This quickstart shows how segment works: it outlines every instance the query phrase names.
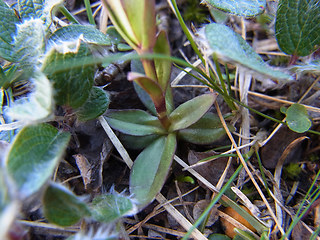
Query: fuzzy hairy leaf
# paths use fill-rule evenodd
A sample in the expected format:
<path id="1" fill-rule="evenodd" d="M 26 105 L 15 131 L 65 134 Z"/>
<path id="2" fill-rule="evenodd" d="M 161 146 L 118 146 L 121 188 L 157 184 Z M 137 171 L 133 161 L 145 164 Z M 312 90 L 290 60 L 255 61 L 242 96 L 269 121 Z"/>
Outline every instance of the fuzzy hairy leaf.
<path id="1" fill-rule="evenodd" d="M 171 121 L 171 125 L 170 126 L 169 131 L 174 131 L 183 129 L 188 127 L 198 121 L 209 109 L 217 98 L 217 95 L 213 94 L 205 94 L 200 96 L 199 96 L 188 101 L 182 104 L 177 108 L 170 114 L 169 119 Z"/>
<path id="2" fill-rule="evenodd" d="M 245 17 L 253 17 L 262 13 L 264 10 L 266 6 L 266 0 L 205 0 L 205 2 L 213 6 L 214 7 L 229 13 Z"/>
<path id="3" fill-rule="evenodd" d="M 100 195 L 93 199 L 90 207 L 92 215 L 94 219 L 100 222 L 105 222 L 109 223 L 117 220 L 122 217 L 130 215 L 136 213 L 136 207 L 132 199 L 128 196 L 126 196 L 115 192 L 111 193 Z"/>
<path id="4" fill-rule="evenodd" d="M 54 106 L 53 99 L 53 90 L 49 80 L 47 78 L 42 72 L 39 71 L 34 73 L 29 80 L 34 86 L 34 90 L 29 96 L 25 98 L 21 98 L 17 100 L 6 109 L 6 114 L 12 118 L 12 119 L 21 121 L 27 124 L 33 124 L 37 121 L 47 120 L 50 115 L 52 114 Z"/>
<path id="5" fill-rule="evenodd" d="M 54 169 L 62 156 L 70 138 L 70 133 L 62 133 L 52 126 L 48 124 L 39 124 L 25 127 L 19 132 L 14 141 L 9 152 L 6 163 L 9 175 L 11 176 L 22 196 L 26 197 L 38 191 L 53 173 Z"/>
<path id="6" fill-rule="evenodd" d="M 20 17 L 23 19 L 41 19 L 47 28 L 48 27 L 49 27 L 52 22 L 51 16 L 54 9 L 57 5 L 59 5 L 63 4 L 63 0 L 18 0 L 18 5 Z"/>
<path id="7" fill-rule="evenodd" d="M 102 89 L 98 87 L 92 87 L 90 94 L 87 100 L 81 107 L 77 109 L 76 114 L 78 118 L 79 121 L 88 121 L 96 118 L 104 113 L 108 108 L 110 101 L 109 94 Z"/>
<path id="8" fill-rule="evenodd" d="M 178 137 L 183 140 L 186 141 L 196 144 L 209 144 L 221 139 L 221 138 L 225 136 L 226 133 L 224 129 L 218 116 L 215 115 L 211 113 L 206 113 L 201 119 L 187 128 L 178 131 Z M 230 126 L 231 130 L 233 130 L 234 129 Z"/>
<path id="9" fill-rule="evenodd" d="M 68 189 L 62 185 L 54 183 L 51 183 L 46 190 L 44 194 L 42 202 L 43 202 L 43 208 L 44 214 L 46 218 L 50 222 L 60 226 L 70 226 L 77 223 L 84 217 L 90 215 L 90 211 L 85 202 L 84 202 L 75 195 Z"/>
<path id="10" fill-rule="evenodd" d="M 162 187 L 165 182 L 175 152 L 176 146 L 176 135 L 172 133 L 167 136 L 162 137 L 158 139 L 153 142 L 146 148 L 142 151 L 134 162 L 133 166 L 131 170 L 130 179 L 130 191 L 138 202 L 141 207 L 142 207 L 151 202 L 160 191 Z"/>
<path id="11" fill-rule="evenodd" d="M 146 112 L 141 110 L 121 110 L 107 113 L 106 118 L 111 127 L 123 133 L 130 135 L 138 136 L 142 136 L 154 134 L 164 134 L 165 132 L 160 123 L 157 117 L 153 116 Z"/>
<path id="12" fill-rule="evenodd" d="M 29 18 L 27 19 L 34 18 L 40 18 L 42 14 L 43 8 L 43 7 L 45 0 L 18 0 L 19 14 L 22 19 L 24 19 Z"/>
<path id="13" fill-rule="evenodd" d="M 15 14 L 14 10 L 7 5 L 3 0 L 0 0 L 0 17 L 1 21 L 0 28 L 0 57 L 8 61 L 13 62 L 16 60 L 13 58 L 14 46 L 13 39 L 16 32 L 16 26 L 19 22 L 18 18 Z"/>
<path id="14" fill-rule="evenodd" d="M 276 36 L 278 44 L 281 50 L 286 53 L 292 55 L 302 56 L 306 56 L 316 50 L 316 45 L 320 44 L 320 0 L 280 0 L 277 12 L 276 19 Z"/>
<path id="15" fill-rule="evenodd" d="M 262 75 L 278 80 L 286 80 L 290 79 L 290 76 L 282 72 L 273 69 L 265 63 L 262 59 L 242 37 L 227 26 L 220 24 L 213 23 L 209 24 L 205 27 L 205 36 L 209 45 L 211 49 L 211 53 L 215 54 L 222 58 L 226 60 L 240 65 L 244 67 L 254 71 Z"/>
<path id="16" fill-rule="evenodd" d="M 78 61 L 83 57 L 89 56 L 91 54 L 87 46 L 79 40 L 75 42 L 66 42 L 51 49 L 47 55 L 45 59 L 44 63 L 42 67 L 44 72 L 53 83 L 53 86 L 55 90 L 55 100 L 57 104 L 62 105 L 67 105 L 73 108 L 77 108 L 83 105 L 86 101 L 89 96 L 90 91 L 93 84 L 94 72 L 94 68 L 90 64 L 89 66 L 83 65 L 79 67 L 74 67 L 66 70 L 53 73 L 48 71 L 55 68 L 53 66 L 60 66 L 65 62 L 69 63 Z"/>
<path id="17" fill-rule="evenodd" d="M 17 25 L 17 33 L 14 39 L 14 43 L 15 47 L 13 56 L 18 62 L 19 66 L 25 70 L 33 71 L 33 69 L 39 67 L 41 64 L 41 58 L 44 52 L 45 42 L 45 33 L 41 19 L 28 19 Z"/>
<path id="18" fill-rule="evenodd" d="M 99 45 L 111 45 L 111 40 L 109 36 L 101 32 L 96 28 L 94 26 L 88 25 L 82 25 L 72 24 L 74 25 L 70 25 L 57 29 L 49 38 L 49 42 L 59 44 L 59 42 L 72 41 L 78 40 L 81 35 L 83 40 L 87 43 Z"/>
<path id="19" fill-rule="evenodd" d="M 286 119 L 288 126 L 291 130 L 296 132 L 301 133 L 305 132 L 309 130 L 311 126 L 311 121 L 310 121 L 308 113 L 306 109 L 303 105 L 297 104 L 292 104 L 286 111 Z"/>

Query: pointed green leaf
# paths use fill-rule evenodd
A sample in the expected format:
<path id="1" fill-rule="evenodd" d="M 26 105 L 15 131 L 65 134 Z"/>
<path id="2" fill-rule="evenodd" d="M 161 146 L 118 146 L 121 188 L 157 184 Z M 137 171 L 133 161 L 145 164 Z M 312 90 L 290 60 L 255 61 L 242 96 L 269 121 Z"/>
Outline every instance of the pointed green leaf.
<path id="1" fill-rule="evenodd" d="M 136 1 L 129 0 L 121 1 L 124 9 L 131 25 L 131 27 L 138 41 L 139 48 L 147 50 L 151 50 L 153 47 L 155 42 L 156 28 L 155 5 L 155 0 L 134 0 Z M 136 14 L 138 10 L 141 14 Z"/>
<path id="2" fill-rule="evenodd" d="M 156 115 L 157 113 L 155 107 L 151 98 L 149 94 L 141 87 L 135 82 L 133 82 L 134 88 L 140 100 L 144 105 L 152 114 Z"/>
<path id="3" fill-rule="evenodd" d="M 59 42 L 72 41 L 78 40 L 80 36 L 82 36 L 82 40 L 86 42 L 87 43 L 99 45 L 111 45 L 111 40 L 109 36 L 101 32 L 93 26 L 89 25 L 82 25 L 72 24 L 74 25 L 70 25 L 63 27 L 62 27 L 55 31 L 49 38 L 49 42 L 59 44 Z"/>
<path id="4" fill-rule="evenodd" d="M 157 135 L 151 135 L 141 136 L 137 136 L 122 134 L 119 138 L 122 144 L 126 147 L 131 149 L 135 149 L 140 150 L 146 148 L 152 142 L 161 136 Z"/>
<path id="5" fill-rule="evenodd" d="M 308 113 L 306 109 L 303 105 L 297 104 L 293 104 L 287 109 L 286 114 L 286 119 L 288 126 L 291 130 L 296 132 L 301 133 L 305 132 L 309 130 L 311 126 L 311 121 L 310 121 Z"/>
<path id="6" fill-rule="evenodd" d="M 205 2 L 213 6 L 214 7 L 227 12 L 233 14 L 246 17 L 253 17 L 263 12 L 266 6 L 266 0 L 214 0 L 205 0 Z"/>
<path id="7" fill-rule="evenodd" d="M 141 110 L 120 110 L 118 111 L 110 112 L 106 114 L 106 118 L 111 127 L 123 133 L 130 135 L 138 136 L 142 136 L 154 134 L 164 134 L 165 132 L 160 123 L 157 117 L 153 116 L 146 112 Z"/>
<path id="8" fill-rule="evenodd" d="M 90 94 L 86 102 L 78 109 L 77 108 L 76 114 L 78 118 L 79 121 L 86 121 L 94 119 L 103 114 L 108 108 L 110 101 L 109 94 L 105 91 L 102 89 L 98 87 L 92 87 Z"/>
<path id="9" fill-rule="evenodd" d="M 134 88 L 140 100 L 144 105 L 152 114 L 157 115 L 156 109 L 150 96 L 145 90 L 136 83 L 134 81 Z M 173 111 L 174 107 L 172 96 L 172 91 L 170 87 L 167 87 L 165 98 L 165 100 L 167 112 L 169 114 Z M 140 71 L 137 67 L 134 66 L 139 65 L 143 69 L 141 62 L 139 61 L 132 60 L 131 63 L 131 69 L 135 72 L 144 73 L 144 70 Z"/>
<path id="10" fill-rule="evenodd" d="M 80 221 L 83 217 L 91 215 L 89 209 L 85 203 L 75 195 L 68 189 L 62 185 L 54 183 L 51 183 L 46 190 L 43 197 L 43 207 L 44 215 L 49 222 L 61 226 L 70 226 L 75 224 Z"/>
<path id="11" fill-rule="evenodd" d="M 14 10 L 7 5 L 3 0 L 0 0 L 0 17 L 1 21 L 0 28 L 0 57 L 8 61 L 13 62 L 14 62 L 14 58 L 13 58 L 12 54 L 14 50 L 13 43 L 13 39 L 16 32 L 16 26 L 19 22 L 18 18 L 15 14 Z"/>
<path id="12" fill-rule="evenodd" d="M 131 72 L 129 72 L 128 76 L 128 80 L 131 81 L 135 81 L 142 89 L 148 93 L 154 104 L 158 114 L 165 113 L 166 113 L 166 105 L 165 98 L 163 90 L 159 84 L 150 78 L 142 74 Z"/>
<path id="13" fill-rule="evenodd" d="M 54 106 L 53 99 L 53 90 L 49 80 L 47 78 L 42 72 L 39 71 L 34 73 L 29 80 L 34 86 L 34 90 L 29 96 L 25 98 L 21 98 L 12 103 L 9 108 L 6 109 L 6 114 L 12 118 L 12 119 L 21 121 L 27 124 L 33 124 L 37 121 L 41 121 L 46 120 L 50 117 L 53 111 Z"/>
<path id="14" fill-rule="evenodd" d="M 225 136 L 226 133 L 224 129 L 218 116 L 217 116 L 212 113 L 206 113 L 201 119 L 187 128 L 179 130 L 178 133 L 178 137 L 183 140 L 196 144 L 209 144 L 221 139 L 221 138 Z M 234 127 L 229 126 L 229 127 L 232 132 L 233 128 Z"/>
<path id="15" fill-rule="evenodd" d="M 171 133 L 167 136 L 159 138 L 150 144 L 147 148 L 142 151 L 134 162 L 131 172 L 130 179 L 130 191 L 138 202 L 141 207 L 151 202 L 160 191 L 165 181 L 168 174 L 175 151 L 176 147 L 176 135 Z"/>
<path id="16" fill-rule="evenodd" d="M 38 191 L 53 173 L 54 169 L 62 156 L 70 138 L 70 133 L 62 133 L 52 126 L 48 124 L 39 124 L 26 127 L 21 130 L 16 137 L 12 145 L 7 158 L 7 167 L 9 175 L 11 176 L 22 196 L 28 196 Z"/>
<path id="17" fill-rule="evenodd" d="M 132 199 L 128 196 L 114 192 L 112 193 L 110 193 L 98 196 L 94 198 L 90 206 L 92 215 L 94 219 L 100 222 L 106 222 L 108 223 L 116 221 L 122 217 L 132 215 L 136 213 L 136 207 Z"/>
<path id="18" fill-rule="evenodd" d="M 84 104 L 89 96 L 90 91 L 93 84 L 94 73 L 94 69 L 92 65 L 83 65 L 80 67 L 74 67 L 66 70 L 53 73 L 48 71 L 53 70 L 55 66 L 60 66 L 66 62 L 67 63 L 71 64 L 78 61 L 82 58 L 90 55 L 90 52 L 87 46 L 79 40 L 75 42 L 65 42 L 52 48 L 47 55 L 43 65 L 43 71 L 53 83 L 53 86 L 55 90 L 55 100 L 57 104 L 62 105 L 67 105 L 74 108 L 78 108 Z"/>
<path id="19" fill-rule="evenodd" d="M 156 59 L 155 58 L 154 63 L 156 70 L 159 85 L 165 90 L 166 89 L 170 79 L 171 71 L 171 62 L 167 60 L 163 59 Z M 156 43 L 154 47 L 154 53 L 157 53 L 166 55 L 170 56 L 170 48 L 167 36 L 165 32 L 161 31 L 158 35 L 157 38 Z"/>
<path id="20" fill-rule="evenodd" d="M 171 124 L 169 131 L 174 131 L 186 128 L 198 121 L 209 109 L 217 98 L 217 94 L 204 94 L 186 102 L 182 104 L 171 113 L 169 117 Z"/>
<path id="21" fill-rule="evenodd" d="M 135 34 L 131 26 L 131 23 L 128 18 L 127 14 L 124 10 L 122 1 L 120 0 L 102 0 L 102 2 L 107 10 L 110 18 L 113 24 L 119 33 L 126 42 L 132 47 L 136 49 L 139 44 L 140 43 Z"/>
<path id="22" fill-rule="evenodd" d="M 258 73 L 273 79 L 286 80 L 290 79 L 290 76 L 282 72 L 273 69 L 265 63 L 262 59 L 242 37 L 227 26 L 220 24 L 213 23 L 209 24 L 205 27 L 205 36 L 211 49 L 211 53 L 216 54 L 227 61 L 233 62 Z"/>
<path id="23" fill-rule="evenodd" d="M 151 98 L 149 94 L 141 87 L 135 82 L 133 82 L 134 88 L 139 98 L 144 105 L 152 114 L 156 115 L 157 113 L 155 107 Z M 134 72 L 142 74 L 145 74 L 145 72 L 142 64 L 140 60 L 135 60 L 135 59 L 131 61 L 131 71 Z"/>
<path id="24" fill-rule="evenodd" d="M 306 56 L 310 54 L 316 50 L 316 45 L 320 45 L 320 4 L 319 0 L 280 0 L 277 12 L 276 19 L 276 36 L 278 44 L 281 50 L 286 53 L 292 55 L 302 56 Z"/>
<path id="25" fill-rule="evenodd" d="M 38 67 L 42 64 L 41 59 L 43 55 L 44 51 L 45 41 L 45 34 L 42 21 L 39 19 L 31 19 L 23 21 L 21 24 L 17 24 L 17 31 L 16 35 L 14 39 L 14 45 L 15 45 L 13 57 L 15 59 L 18 61 L 19 66 L 25 70 L 32 70 L 37 67 Z"/>

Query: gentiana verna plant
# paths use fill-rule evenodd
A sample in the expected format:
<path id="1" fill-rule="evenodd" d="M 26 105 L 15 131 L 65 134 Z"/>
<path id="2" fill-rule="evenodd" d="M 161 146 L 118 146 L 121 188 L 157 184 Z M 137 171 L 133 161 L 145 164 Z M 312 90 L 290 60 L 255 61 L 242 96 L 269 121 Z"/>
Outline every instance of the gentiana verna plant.
<path id="1" fill-rule="evenodd" d="M 198 68 L 171 56 L 170 44 L 166 32 L 157 29 L 156 0 L 102 0 L 103 9 L 107 12 L 113 26 L 108 26 L 106 35 L 96 28 L 92 12 L 87 8 L 88 18 L 91 25 L 81 25 L 59 0 L 19 0 L 13 9 L 4 0 L 0 0 L 0 55 L 1 59 L 0 82 L 1 123 L 0 128 L 0 239 L 10 239 L 10 230 L 20 216 L 24 203 L 41 195 L 43 215 L 51 223 L 64 227 L 71 226 L 82 221 L 84 225 L 97 222 L 102 226 L 96 231 L 83 229 L 67 239 L 118 239 L 123 217 L 135 214 L 152 202 L 161 190 L 168 176 L 177 147 L 177 143 L 181 140 L 195 144 L 210 144 L 224 137 L 226 132 L 219 117 L 212 113 L 211 109 L 219 94 L 226 103 L 231 113 L 225 116 L 234 116 L 244 110 L 252 110 L 264 117 L 268 117 L 248 107 L 246 102 L 236 100 L 231 91 L 229 72 L 222 75 L 221 62 L 237 66 L 239 72 L 252 74 L 257 81 L 268 79 L 285 84 L 293 79 L 289 71 L 283 72 L 269 66 L 239 34 L 223 24 L 213 22 L 203 25 L 192 34 L 184 23 L 175 0 L 167 0 L 192 48 L 205 68 Z M 70 116 L 78 122 L 85 122 L 103 116 L 111 127 L 121 133 L 120 138 L 126 146 L 141 150 L 130 171 L 129 193 L 118 193 L 112 188 L 108 193 L 98 194 L 92 198 L 78 196 L 62 184 L 51 180 L 68 146 L 71 135 L 66 126 Z M 299 57 L 310 55 L 320 45 L 320 12 L 319 1 L 313 0 L 300 1 L 280 0 L 276 13 L 275 30 L 276 39 L 281 50 L 291 56 L 290 64 L 296 64 Z M 94 75 L 97 64 L 104 66 L 118 60 L 131 60 L 131 69 L 126 78 L 133 83 L 135 91 L 147 110 L 133 109 L 121 110 L 109 109 L 109 94 L 101 87 L 94 86 Z M 193 228 L 199 227 L 216 202 L 232 208 L 246 219 L 256 231 L 255 236 L 240 229 L 236 235 L 246 239 L 267 239 L 271 226 L 251 215 L 224 194 L 241 170 L 241 164 L 230 179 L 216 195 L 199 219 L 195 221 Z M 208 93 L 196 97 L 175 108 L 170 80 L 173 61 L 179 67 L 191 67 L 195 73 L 190 75 L 208 87 Z M 227 13 L 247 18 L 253 18 L 263 13 L 267 6 L 266 0 L 227 0 L 223 1 L 207 0 L 201 3 Z M 286 122 L 280 122 L 296 132 L 302 133 L 310 130 L 312 123 L 305 107 L 297 103 L 281 110 L 286 116 Z M 312 59 L 307 64 L 294 65 L 290 71 L 320 73 L 319 60 Z M 61 27 L 55 16 L 58 11 L 66 16 L 70 23 Z M 116 44 L 124 46 L 127 52 L 113 53 Z M 282 234 L 283 239 L 292 232 L 294 224 L 291 224 L 287 232 Z M 310 191 L 310 202 L 314 201 L 318 195 Z M 303 216 L 298 214 L 294 219 L 295 224 Z M 17 95 L 15 88 L 19 86 L 24 86 Z M 229 123 L 227 127 L 232 132 L 235 128 Z M 245 155 L 247 161 L 252 156 L 250 152 Z M 85 5 L 90 7 L 90 2 L 85 0 Z M 188 238 L 190 231 L 184 238 Z"/>
<path id="2" fill-rule="evenodd" d="M 211 113 L 207 113 L 218 95 L 211 93 L 205 94 L 188 101 L 174 109 L 172 99 L 172 92 L 170 84 L 171 68 L 171 62 L 166 59 L 145 59 L 142 55 L 151 54 L 161 54 L 170 56 L 170 47 L 165 31 L 157 32 L 155 6 L 155 0 L 122 1 L 106 0 L 104 4 L 116 29 L 127 42 L 141 57 L 144 73 L 130 72 L 127 79 L 138 85 L 136 88 L 141 95 L 147 95 L 152 100 L 153 106 L 148 101 L 144 101 L 145 105 L 153 115 L 145 111 L 139 110 L 125 110 L 109 112 L 106 116 L 108 123 L 115 129 L 127 135 L 134 136 L 129 138 L 132 143 L 139 141 L 145 148 L 136 159 L 131 170 L 130 181 L 130 191 L 141 207 L 151 202 L 162 187 L 167 177 L 176 148 L 178 138 L 198 144 L 208 144 L 218 139 L 224 135 L 224 130 L 216 117 Z M 140 9 L 142 14 L 136 15 L 136 9 Z"/>

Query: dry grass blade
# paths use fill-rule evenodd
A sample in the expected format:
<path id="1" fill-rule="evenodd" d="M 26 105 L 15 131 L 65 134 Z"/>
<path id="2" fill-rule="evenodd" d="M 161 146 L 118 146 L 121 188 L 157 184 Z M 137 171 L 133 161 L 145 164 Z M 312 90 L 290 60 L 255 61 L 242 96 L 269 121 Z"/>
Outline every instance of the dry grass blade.
<path id="1" fill-rule="evenodd" d="M 244 168 L 249 176 L 251 180 L 258 192 L 263 201 L 266 205 L 269 211 L 277 226 L 282 234 L 286 234 L 285 233 L 271 207 L 263 193 L 260 188 L 249 169 L 243 157 L 240 152 L 234 139 L 233 138 L 231 133 L 228 128 L 220 110 L 220 109 L 219 105 L 215 102 L 216 109 L 220 119 L 226 131 L 229 138 L 233 145 Z"/>

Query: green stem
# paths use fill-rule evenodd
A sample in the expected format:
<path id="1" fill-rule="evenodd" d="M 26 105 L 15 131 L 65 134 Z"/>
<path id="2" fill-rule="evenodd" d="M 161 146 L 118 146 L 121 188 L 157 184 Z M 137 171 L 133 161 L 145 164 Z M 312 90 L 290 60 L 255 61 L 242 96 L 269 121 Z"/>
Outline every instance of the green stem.
<path id="1" fill-rule="evenodd" d="M 300 220 L 308 210 L 314 201 L 319 197 L 320 193 L 320 191 L 316 194 L 306 208 L 302 212 L 301 211 L 304 205 L 312 190 L 313 186 L 315 186 L 317 180 L 320 174 L 320 170 L 319 170 L 310 187 L 305 195 L 304 199 L 303 200 L 299 207 L 299 208 L 288 229 L 285 234 L 285 235 L 282 236 L 281 240 L 287 238 L 291 233 L 294 227 Z M 299 213 L 301 212 L 301 214 Z"/>
<path id="2" fill-rule="evenodd" d="M 258 154 L 258 149 L 255 150 L 257 151 L 255 151 L 258 162 L 259 167 L 260 171 L 264 184 L 266 190 L 269 197 L 272 198 L 271 193 L 270 195 L 270 191 L 268 187 L 266 177 L 264 173 L 262 164 L 259 153 Z"/>
<path id="3" fill-rule="evenodd" d="M 231 96 L 232 93 L 230 79 L 229 71 L 226 63 L 225 66 L 225 70 L 227 79 L 228 87 L 229 96 Z"/>
<path id="4" fill-rule="evenodd" d="M 157 82 L 158 82 L 157 80 L 156 69 L 155 71 L 154 61 L 149 59 L 141 59 L 146 76 L 152 79 Z"/>
<path id="5" fill-rule="evenodd" d="M 76 18 L 75 20 L 75 18 L 68 10 L 65 6 L 60 6 L 59 9 L 60 12 L 71 22 L 78 24 L 80 24 Z"/>
<path id="6" fill-rule="evenodd" d="M 88 19 L 90 24 L 94 25 L 94 26 L 96 25 L 93 15 L 91 7 L 90 0 L 84 0 L 86 10 Z"/>
<path id="7" fill-rule="evenodd" d="M 195 52 L 201 60 L 204 65 L 205 65 L 205 60 L 202 55 L 197 46 L 184 21 L 177 6 L 176 0 L 171 0 L 171 2 L 174 8 L 176 16 L 184 33 L 189 41 L 191 46 Z"/>
<path id="8" fill-rule="evenodd" d="M 213 59 L 216 67 L 216 69 L 220 82 L 223 92 L 229 97 L 225 97 L 224 99 L 230 108 L 232 110 L 236 110 L 236 108 L 233 102 L 230 100 L 228 92 L 224 82 L 223 76 L 222 75 L 220 66 L 218 62 L 218 59 L 215 53 L 213 56 Z"/>

